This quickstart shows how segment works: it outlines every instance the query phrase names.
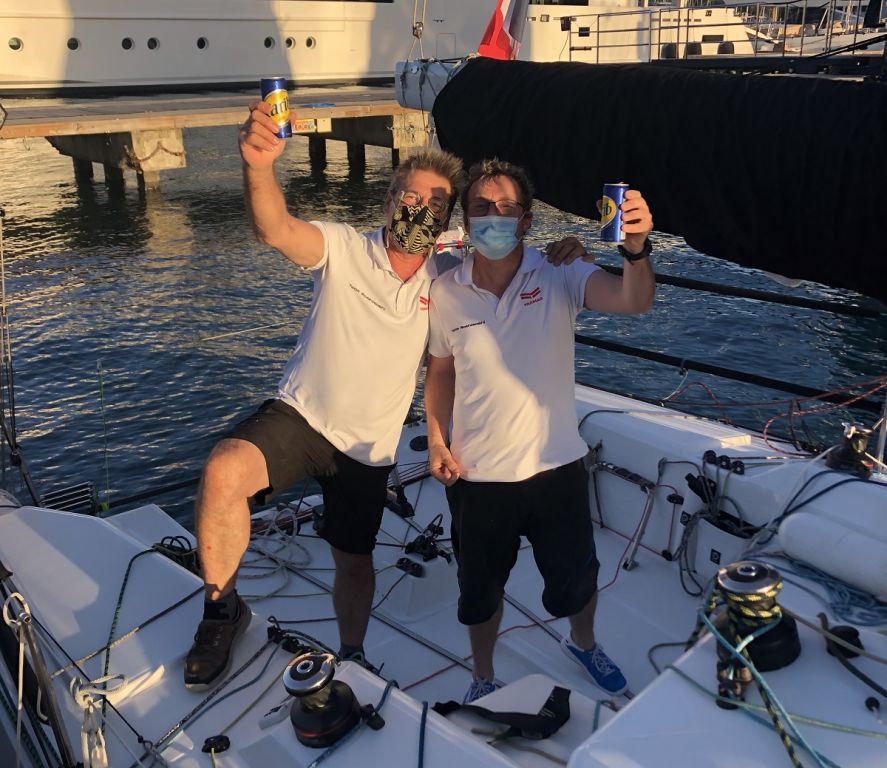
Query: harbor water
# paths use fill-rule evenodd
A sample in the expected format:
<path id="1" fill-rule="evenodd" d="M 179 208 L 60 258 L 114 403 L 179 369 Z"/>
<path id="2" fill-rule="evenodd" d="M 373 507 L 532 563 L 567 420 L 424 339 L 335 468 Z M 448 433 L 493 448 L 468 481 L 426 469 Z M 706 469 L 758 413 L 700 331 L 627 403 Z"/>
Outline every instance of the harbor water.
<path id="1" fill-rule="evenodd" d="M 293 347 L 311 302 L 310 276 L 255 241 L 244 211 L 235 129 L 215 128 L 186 132 L 187 169 L 162 174 L 161 190 L 142 197 L 130 173 L 125 191 L 106 188 L 99 168 L 92 186 L 77 188 L 70 162 L 42 139 L 0 142 L 0 204 L 4 209 L 5 285 L 15 377 L 15 422 L 23 456 L 41 492 L 85 481 L 95 482 L 101 500 L 114 504 L 141 494 L 189 524 L 196 478 L 211 446 L 231 423 L 274 394 L 281 369 Z M 652 312 L 638 319 L 582 313 L 577 330 L 583 334 L 827 390 L 840 390 L 887 373 L 887 318 L 851 317 L 661 286 Z M 679 389 L 688 409 L 760 429 L 776 416 L 769 429 L 781 435 L 794 430 L 826 444 L 838 442 L 845 410 L 790 420 L 778 414 L 814 407 L 815 403 L 790 404 L 786 395 L 582 346 L 577 348 L 578 381 L 649 398 L 663 398 Z M 329 142 L 327 170 L 312 175 L 305 138 L 295 137 L 277 167 L 289 206 L 301 218 L 343 221 L 365 231 L 382 223 L 382 201 L 391 171 L 390 151 L 368 148 L 366 174 L 350 177 L 343 144 Z M 654 237 L 656 271 L 738 286 L 788 292 L 766 276 L 695 252 L 674 236 Z M 597 224 L 539 205 L 529 239 L 534 245 L 572 234 L 594 249 L 602 263 L 620 263 L 612 248 L 597 244 Z M 860 297 L 806 282 L 793 293 L 819 299 L 855 303 Z M 342 361 L 342 378 L 361 375 Z M 380 369 L 397 349 L 379 353 Z M 852 254 L 834 254 L 851 268 Z"/>

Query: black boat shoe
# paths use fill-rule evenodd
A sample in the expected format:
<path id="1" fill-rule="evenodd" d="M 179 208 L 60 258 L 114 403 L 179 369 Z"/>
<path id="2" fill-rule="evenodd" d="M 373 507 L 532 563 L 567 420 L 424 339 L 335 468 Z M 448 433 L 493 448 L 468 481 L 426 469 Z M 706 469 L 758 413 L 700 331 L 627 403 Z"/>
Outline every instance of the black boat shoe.
<path id="1" fill-rule="evenodd" d="M 194 642 L 185 659 L 184 676 L 185 687 L 190 690 L 202 691 L 207 689 L 225 675 L 231 666 L 233 645 L 235 641 L 248 627 L 252 614 L 245 602 L 238 596 L 238 617 L 232 621 L 204 619 L 199 623 Z"/>

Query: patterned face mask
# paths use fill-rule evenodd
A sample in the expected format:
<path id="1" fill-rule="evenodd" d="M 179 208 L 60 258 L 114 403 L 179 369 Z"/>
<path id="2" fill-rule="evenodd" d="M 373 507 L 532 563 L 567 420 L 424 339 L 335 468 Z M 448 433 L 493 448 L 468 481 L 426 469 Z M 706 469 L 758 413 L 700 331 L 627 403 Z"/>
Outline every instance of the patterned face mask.
<path id="1" fill-rule="evenodd" d="M 407 205 L 401 204 L 396 207 L 393 213 L 390 231 L 390 236 L 404 253 L 415 254 L 427 252 L 433 245 L 443 230 L 443 222 L 437 218 L 427 206 L 421 205 Z"/>

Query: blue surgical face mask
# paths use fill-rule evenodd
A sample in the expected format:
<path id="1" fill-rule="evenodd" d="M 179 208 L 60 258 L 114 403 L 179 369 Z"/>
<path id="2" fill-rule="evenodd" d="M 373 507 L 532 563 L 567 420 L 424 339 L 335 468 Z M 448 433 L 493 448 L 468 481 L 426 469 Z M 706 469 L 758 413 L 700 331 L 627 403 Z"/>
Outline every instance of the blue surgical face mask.
<path id="1" fill-rule="evenodd" d="M 517 234 L 518 218 L 499 216 L 470 217 L 470 239 L 478 251 L 486 258 L 492 260 L 501 260 L 517 247 L 521 239 Z"/>

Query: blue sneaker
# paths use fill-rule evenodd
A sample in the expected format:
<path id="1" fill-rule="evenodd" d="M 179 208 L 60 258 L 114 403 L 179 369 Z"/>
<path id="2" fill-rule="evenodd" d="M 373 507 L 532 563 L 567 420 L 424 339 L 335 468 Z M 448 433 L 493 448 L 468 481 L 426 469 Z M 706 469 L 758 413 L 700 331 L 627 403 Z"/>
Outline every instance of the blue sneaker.
<path id="1" fill-rule="evenodd" d="M 482 678 L 473 678 L 472 682 L 462 701 L 463 705 L 471 703 L 480 698 L 496 691 L 499 687 L 496 683 Z"/>
<path id="2" fill-rule="evenodd" d="M 627 681 L 620 670 L 604 651 L 600 643 L 596 643 L 592 649 L 584 650 L 577 647 L 568 636 L 562 639 L 561 646 L 565 654 L 578 664 L 582 666 L 596 685 L 605 692 L 613 696 L 623 693 L 627 688 Z"/>

